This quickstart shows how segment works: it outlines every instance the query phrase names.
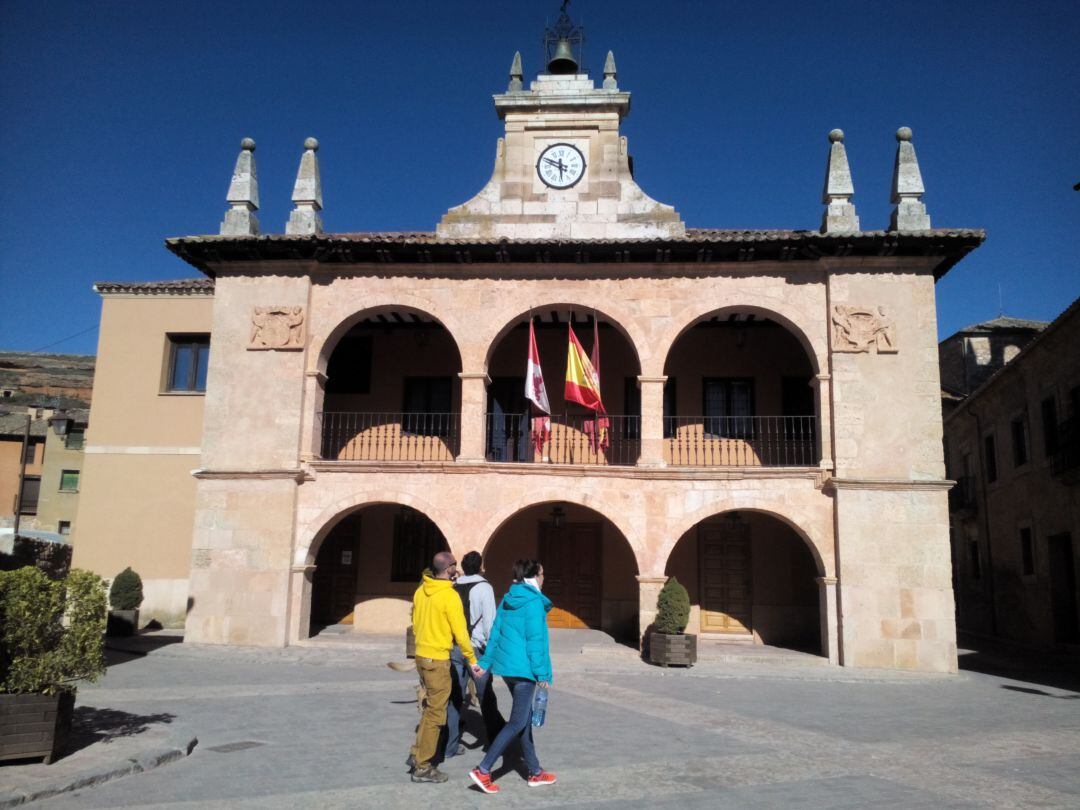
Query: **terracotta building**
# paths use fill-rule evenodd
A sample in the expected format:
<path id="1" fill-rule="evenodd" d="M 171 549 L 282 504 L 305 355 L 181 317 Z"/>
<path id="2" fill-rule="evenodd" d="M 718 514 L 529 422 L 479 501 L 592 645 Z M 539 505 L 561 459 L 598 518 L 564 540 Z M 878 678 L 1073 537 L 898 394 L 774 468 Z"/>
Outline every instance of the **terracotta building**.
<path id="1" fill-rule="evenodd" d="M 1034 337 L 945 417 L 945 434 L 948 471 L 958 484 L 949 494 L 958 622 L 960 630 L 997 637 L 1032 647 L 1080 650 L 1080 417 L 1080 304 L 1078 300 Z"/>
<path id="2" fill-rule="evenodd" d="M 980 230 L 931 229 L 910 130 L 898 132 L 893 220 L 885 230 L 860 230 L 842 132 L 831 133 L 821 230 L 743 231 L 687 228 L 674 207 L 653 200 L 635 183 L 621 123 L 630 106 L 609 53 L 600 85 L 578 70 L 573 48 L 562 47 L 537 79 L 526 84 L 519 56 L 494 110 L 505 123 L 489 184 L 424 233 L 324 233 L 316 140 L 306 141 L 285 234 L 260 234 L 253 141 L 242 143 L 220 235 L 168 239 L 167 246 L 204 276 L 189 282 L 97 285 L 104 302 L 77 562 L 109 575 L 131 563 L 147 580 L 148 601 L 186 619 L 186 641 L 277 646 L 298 643 L 325 624 L 352 623 L 355 632 L 402 631 L 420 569 L 438 548 L 483 550 L 498 591 L 516 557 L 537 555 L 544 561 L 556 627 L 594 627 L 633 640 L 651 624 L 660 585 L 672 573 L 689 587 L 694 605 L 690 630 L 703 636 L 802 647 L 844 664 L 949 671 L 956 667 L 946 481 L 942 456 L 934 283 L 985 237 Z M 569 329 L 591 355 L 598 340 L 603 416 L 563 398 Z M 531 323 L 550 400 L 550 434 L 534 422 L 524 387 Z M 550 43 L 574 39 L 562 20 Z"/>

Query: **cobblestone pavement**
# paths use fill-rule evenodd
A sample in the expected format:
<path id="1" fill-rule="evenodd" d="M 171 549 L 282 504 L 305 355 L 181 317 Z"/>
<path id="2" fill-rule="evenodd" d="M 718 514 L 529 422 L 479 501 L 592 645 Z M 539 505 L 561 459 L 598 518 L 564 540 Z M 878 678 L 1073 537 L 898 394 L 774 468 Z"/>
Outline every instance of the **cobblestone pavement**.
<path id="1" fill-rule="evenodd" d="M 411 783 L 403 764 L 417 716 L 412 675 L 391 672 L 384 663 L 401 655 L 400 639 L 374 638 L 358 644 L 269 650 L 214 648 L 175 644 L 138 656 L 121 655 L 101 684 L 80 689 L 80 703 L 143 716 L 171 715 L 200 738 L 192 755 L 163 767 L 47 800 L 55 808 L 175 807 L 180 808 L 378 808 L 515 806 L 756 808 L 763 807 L 1079 807 L 1080 798 L 1080 682 L 1068 675 L 1016 670 L 1005 675 L 966 671 L 956 676 L 928 676 L 771 662 L 766 655 L 740 664 L 721 657 L 684 671 L 647 668 L 630 651 L 589 635 L 559 636 L 549 723 L 535 734 L 542 764 L 560 777 L 555 786 L 529 790 L 513 769 L 501 773 L 499 796 L 485 796 L 469 786 L 466 774 L 481 758 L 479 748 L 444 764 L 451 781 L 441 785 Z M 508 709 L 508 699 L 500 684 L 500 701 Z"/>

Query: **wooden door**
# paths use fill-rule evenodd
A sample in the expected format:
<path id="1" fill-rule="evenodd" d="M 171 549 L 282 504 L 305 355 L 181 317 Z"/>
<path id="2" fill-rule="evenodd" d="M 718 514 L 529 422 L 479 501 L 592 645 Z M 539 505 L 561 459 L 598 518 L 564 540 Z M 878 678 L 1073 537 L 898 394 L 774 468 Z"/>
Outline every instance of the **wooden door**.
<path id="1" fill-rule="evenodd" d="M 355 606 L 356 586 L 359 562 L 360 516 L 349 516 L 335 527 L 324 542 L 316 558 L 316 568 L 313 579 L 312 604 L 312 622 L 319 625 L 352 624 Z"/>
<path id="2" fill-rule="evenodd" d="M 554 604 L 548 615 L 548 623 L 551 628 L 599 629 L 601 625 L 601 523 L 565 523 L 559 531 L 554 530 L 549 522 L 540 522 L 539 527 L 539 541 L 540 559 L 545 574 L 544 591 Z"/>
<path id="3" fill-rule="evenodd" d="M 752 563 L 749 525 L 740 522 L 728 521 L 723 523 L 703 524 L 698 533 L 699 556 L 701 633 L 750 634 L 752 630 Z"/>

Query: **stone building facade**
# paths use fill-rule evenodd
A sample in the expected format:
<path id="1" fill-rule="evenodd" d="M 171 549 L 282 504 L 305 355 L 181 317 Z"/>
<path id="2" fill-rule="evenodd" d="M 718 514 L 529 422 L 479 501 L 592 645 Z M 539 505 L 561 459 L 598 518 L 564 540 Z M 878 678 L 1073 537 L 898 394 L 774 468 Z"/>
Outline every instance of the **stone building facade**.
<path id="1" fill-rule="evenodd" d="M 176 375 L 170 354 L 186 335 L 205 334 L 210 345 L 206 383 L 175 441 L 161 423 L 128 446 L 97 414 L 115 385 L 103 352 L 95 385 L 90 458 L 132 475 L 152 458 L 175 485 L 177 519 L 190 508 L 192 533 L 142 534 L 189 561 L 154 576 L 184 582 L 187 641 L 281 646 L 300 642 L 324 624 L 352 623 L 355 632 L 403 630 L 419 570 L 435 549 L 482 550 L 498 591 L 514 558 L 537 555 L 544 560 L 555 627 L 593 627 L 636 640 L 653 619 L 659 589 L 669 574 L 688 584 L 694 603 L 691 629 L 705 637 L 801 647 L 848 666 L 954 671 L 956 654 L 940 412 L 934 282 L 985 238 L 980 230 L 930 229 L 910 129 L 898 132 L 894 220 L 888 230 L 860 231 L 842 133 L 832 132 L 821 230 L 741 231 L 686 228 L 674 207 L 650 199 L 634 180 L 621 122 L 630 109 L 609 53 L 601 87 L 571 64 L 556 65 L 525 87 L 519 57 L 494 107 L 505 123 L 490 183 L 426 233 L 323 233 L 317 141 L 306 141 L 285 234 L 260 234 L 254 142 L 244 139 L 220 235 L 169 239 L 167 247 L 208 278 L 185 286 L 107 285 L 102 329 L 136 353 L 149 412 L 163 413 L 163 381 Z M 605 421 L 561 396 L 570 328 L 590 353 L 598 340 Z M 551 407 L 551 435 L 536 431 L 523 392 L 530 323 L 534 328 Z M 124 550 L 97 548 L 81 535 L 77 558 L 103 567 Z M 128 336 L 107 321 L 115 317 L 133 324 Z M 169 446 L 186 450 L 182 461 L 161 454 Z M 193 478 L 182 484 L 183 467 L 197 461 Z M 156 334 L 134 343 L 151 322 Z"/>
<path id="2" fill-rule="evenodd" d="M 949 495 L 958 623 L 962 631 L 993 636 L 1030 647 L 1080 650 L 1080 432 L 1080 300 L 1028 341 L 1024 348 L 947 415 L 944 423 L 948 472 L 958 483 Z"/>

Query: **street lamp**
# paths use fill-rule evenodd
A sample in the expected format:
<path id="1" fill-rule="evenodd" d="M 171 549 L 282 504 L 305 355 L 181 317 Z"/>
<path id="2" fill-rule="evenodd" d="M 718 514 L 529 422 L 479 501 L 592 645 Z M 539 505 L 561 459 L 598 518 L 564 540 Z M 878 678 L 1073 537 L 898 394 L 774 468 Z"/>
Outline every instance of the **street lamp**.
<path id="1" fill-rule="evenodd" d="M 73 419 L 67 414 L 65 409 L 61 408 L 52 414 L 47 421 L 49 425 L 57 436 L 62 437 L 66 436 L 70 429 Z"/>

